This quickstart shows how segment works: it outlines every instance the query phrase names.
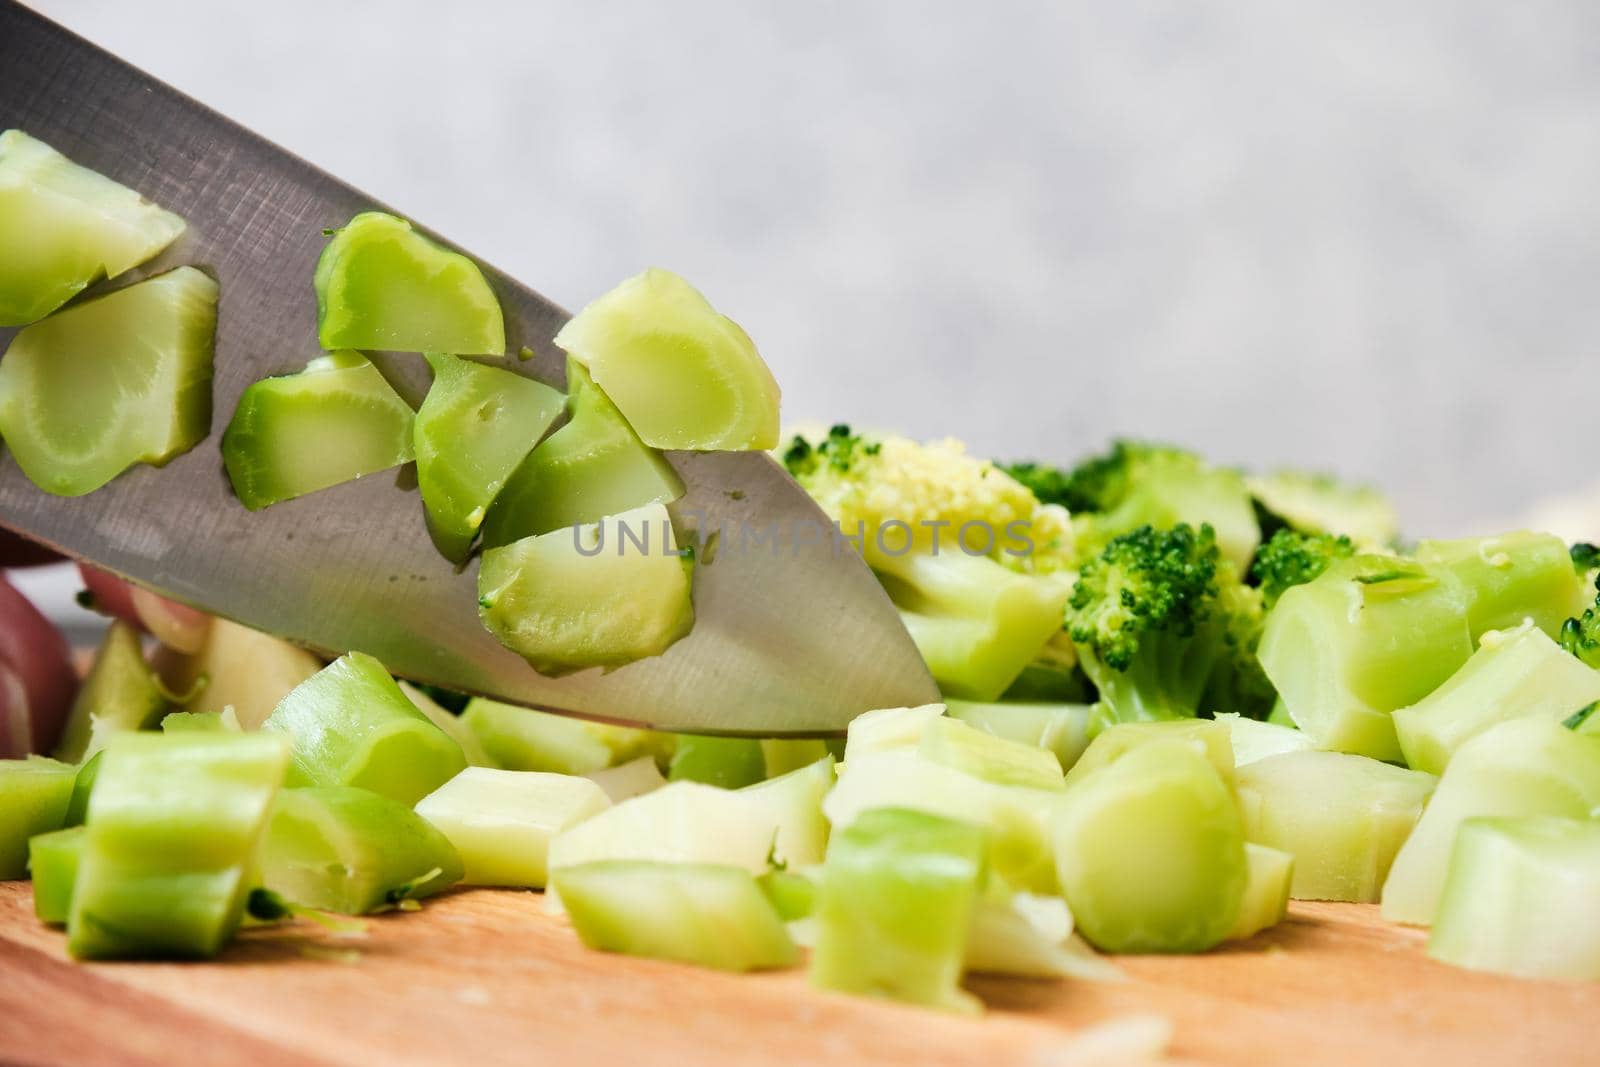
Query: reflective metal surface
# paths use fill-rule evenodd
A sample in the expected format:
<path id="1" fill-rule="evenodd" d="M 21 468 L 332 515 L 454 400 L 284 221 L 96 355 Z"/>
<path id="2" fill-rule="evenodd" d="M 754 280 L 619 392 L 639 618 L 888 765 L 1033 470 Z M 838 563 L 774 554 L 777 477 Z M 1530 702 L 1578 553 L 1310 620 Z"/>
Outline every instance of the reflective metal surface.
<path id="1" fill-rule="evenodd" d="M 410 468 L 367 478 L 250 514 L 232 497 L 217 445 L 242 389 L 262 376 L 294 372 L 318 354 L 311 276 L 327 228 L 379 204 L 31 12 L 0 0 L 0 129 L 18 127 L 186 217 L 191 229 L 167 254 L 116 284 L 191 262 L 221 282 L 212 436 L 163 469 L 138 467 L 86 498 L 56 499 L 32 487 L 9 457 L 0 458 L 0 523 L 177 599 L 331 654 L 356 649 L 375 655 L 401 676 L 538 707 L 677 730 L 770 735 L 835 731 L 864 709 L 937 700 L 934 684 L 887 598 L 860 560 L 815 534 L 826 519 L 765 454 L 671 454 L 689 492 L 673 509 L 682 526 L 776 531 L 776 543 L 719 553 L 695 575 L 695 632 L 662 655 L 603 675 L 593 671 L 558 680 L 543 678 L 494 640 L 477 621 L 475 562 L 459 575 L 431 546 Z M 504 364 L 559 387 L 563 359 L 549 342 L 567 314 L 538 294 L 485 266 L 504 308 L 510 351 L 531 347 L 535 358 Z M 426 390 L 427 372 L 419 357 L 386 356 L 379 364 L 413 402 Z M 537 241 L 538 217 L 516 221 Z"/>

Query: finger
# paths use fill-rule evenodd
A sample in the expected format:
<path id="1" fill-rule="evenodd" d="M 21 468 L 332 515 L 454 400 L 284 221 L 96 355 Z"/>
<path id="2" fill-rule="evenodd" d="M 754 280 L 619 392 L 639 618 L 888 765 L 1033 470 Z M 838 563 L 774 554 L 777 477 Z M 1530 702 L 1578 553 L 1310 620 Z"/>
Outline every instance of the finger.
<path id="1" fill-rule="evenodd" d="M 48 751 L 55 745 L 78 687 L 78 678 L 72 664 L 69 645 L 58 629 L 6 580 L 0 576 L 0 704 L 0 718 L 5 722 L 0 728 L 0 755 L 15 756 Z"/>
<path id="2" fill-rule="evenodd" d="M 166 646 L 182 653 L 193 654 L 199 652 L 209 631 L 210 615 L 133 586 L 106 572 L 85 564 L 79 564 L 78 568 L 97 610 L 128 622 L 150 633 Z"/>

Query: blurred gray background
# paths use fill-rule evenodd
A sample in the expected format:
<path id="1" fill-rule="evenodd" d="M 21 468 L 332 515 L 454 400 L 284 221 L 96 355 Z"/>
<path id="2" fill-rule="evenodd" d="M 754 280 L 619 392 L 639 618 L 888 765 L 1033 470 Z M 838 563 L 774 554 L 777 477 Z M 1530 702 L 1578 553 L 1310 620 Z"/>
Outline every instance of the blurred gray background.
<path id="1" fill-rule="evenodd" d="M 572 309 L 649 263 L 681 271 L 751 332 L 785 388 L 786 415 L 964 436 L 977 452 L 1069 460 L 1118 433 L 1178 440 L 1230 461 L 1316 466 L 1377 483 L 1395 494 L 1410 533 L 1461 531 L 1590 482 L 1600 256 L 1600 6 L 1589 0 L 1535 2 L 1285 3 L 581 3 L 29 0 L 45 13 L 442 232 Z"/>

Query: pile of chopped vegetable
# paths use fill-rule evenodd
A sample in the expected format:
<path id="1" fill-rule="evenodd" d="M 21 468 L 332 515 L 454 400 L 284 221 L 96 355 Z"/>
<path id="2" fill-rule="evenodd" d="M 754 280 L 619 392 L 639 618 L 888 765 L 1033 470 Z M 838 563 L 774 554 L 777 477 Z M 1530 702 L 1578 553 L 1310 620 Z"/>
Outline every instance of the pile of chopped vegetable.
<path id="1" fill-rule="evenodd" d="M 531 888 L 593 948 L 734 971 L 806 967 L 815 987 L 965 1013 L 982 1007 L 962 983 L 970 972 L 1094 981 L 1116 974 L 1107 953 L 1198 953 L 1272 928 L 1296 898 L 1376 903 L 1391 921 L 1431 927 L 1429 953 L 1459 966 L 1536 977 L 1600 980 L 1600 600 L 1600 550 L 1531 531 L 1403 545 L 1391 505 L 1378 492 L 1291 470 L 1252 476 L 1174 446 L 1125 441 L 1072 467 L 981 460 L 960 445 L 832 429 L 779 439 L 777 386 L 745 333 L 676 275 L 650 269 L 592 303 L 554 338 L 569 357 L 566 394 L 515 371 L 494 290 L 477 266 L 388 214 L 364 213 L 333 232 L 313 280 L 321 357 L 247 389 L 221 438 L 221 458 L 243 508 L 264 508 L 414 460 L 430 532 L 453 563 L 477 561 L 483 622 L 542 673 L 615 668 L 661 653 L 693 628 L 694 553 L 680 550 L 670 506 L 685 490 L 662 450 L 772 450 L 876 573 L 946 696 L 943 703 L 863 713 L 840 741 L 682 736 L 581 721 L 404 683 L 359 651 L 326 664 L 288 643 L 218 619 L 113 624 L 63 722 L 27 702 L 61 678 L 18 679 L 0 762 L 0 878 L 33 877 L 35 907 L 78 958 L 213 957 L 244 923 L 401 910 L 458 885 Z M 163 463 L 206 437 L 216 284 L 185 266 L 57 311 L 80 292 L 157 254 L 182 233 L 182 221 L 15 130 L 0 136 L 0 248 L 25 250 L 0 264 L 0 324 L 25 325 L 0 363 L 0 435 L 41 490 L 90 493 L 135 463 Z M 410 408 L 362 351 L 418 352 L 435 374 L 420 410 Z M 656 551 L 596 553 L 629 530 Z"/>

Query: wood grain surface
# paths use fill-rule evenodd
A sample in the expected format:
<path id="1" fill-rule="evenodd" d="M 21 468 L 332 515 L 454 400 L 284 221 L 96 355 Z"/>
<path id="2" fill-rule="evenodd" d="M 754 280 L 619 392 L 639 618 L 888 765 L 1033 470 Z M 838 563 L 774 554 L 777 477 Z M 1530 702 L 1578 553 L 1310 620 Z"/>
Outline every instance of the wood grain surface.
<path id="1" fill-rule="evenodd" d="M 1422 933 L 1383 923 L 1371 906 L 1295 903 L 1288 922 L 1254 939 L 1201 957 L 1125 957 L 1126 983 L 975 979 L 969 984 L 991 1007 L 983 1019 L 959 1018 L 811 991 L 802 972 L 740 976 L 585 951 L 562 919 L 545 915 L 539 895 L 512 891 L 464 890 L 428 902 L 422 911 L 368 919 L 361 934 L 337 936 L 306 922 L 245 932 L 220 961 L 206 964 L 74 964 L 65 958 L 62 934 L 36 923 L 27 883 L 0 883 L 0 1062 L 34 1065 L 152 1064 L 682 1064 L 700 1067 L 740 1064 L 1071 1064 L 1071 1037 L 1087 1025 L 1132 1013 L 1160 1013 L 1176 1023 L 1174 1055 L 1192 1062 L 1223 1064 L 1600 1064 L 1600 986 L 1507 980 L 1448 968 L 1424 957 Z"/>

